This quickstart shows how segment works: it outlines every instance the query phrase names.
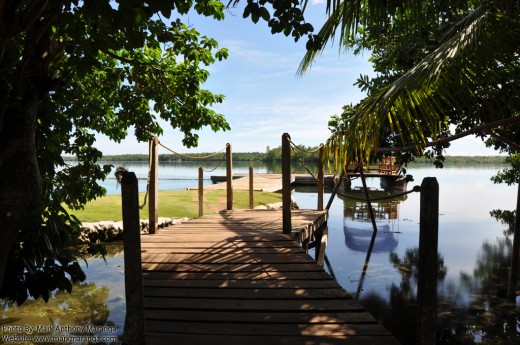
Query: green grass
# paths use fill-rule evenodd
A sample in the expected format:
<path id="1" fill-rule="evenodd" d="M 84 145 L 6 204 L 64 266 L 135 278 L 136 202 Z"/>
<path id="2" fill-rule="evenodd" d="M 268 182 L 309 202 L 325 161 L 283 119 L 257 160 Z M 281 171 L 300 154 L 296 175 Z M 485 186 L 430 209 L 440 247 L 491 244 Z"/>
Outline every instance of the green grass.
<path id="1" fill-rule="evenodd" d="M 185 190 L 181 191 L 159 191 L 159 217 L 183 217 L 194 218 L 198 217 L 198 204 L 197 190 Z M 84 222 L 109 221 L 117 221 L 122 220 L 121 194 L 104 196 L 87 204 L 83 210 L 67 210 Z M 204 192 L 204 214 L 208 214 L 217 212 L 226 208 L 226 192 L 222 190 L 212 190 Z M 282 196 L 278 193 L 254 192 L 254 206 L 263 205 L 272 203 L 281 202 Z M 237 209 L 245 209 L 249 207 L 249 191 L 235 191 L 233 207 Z M 140 219 L 148 219 L 148 203 L 140 212 Z M 145 193 L 140 193 L 139 201 L 142 205 Z"/>

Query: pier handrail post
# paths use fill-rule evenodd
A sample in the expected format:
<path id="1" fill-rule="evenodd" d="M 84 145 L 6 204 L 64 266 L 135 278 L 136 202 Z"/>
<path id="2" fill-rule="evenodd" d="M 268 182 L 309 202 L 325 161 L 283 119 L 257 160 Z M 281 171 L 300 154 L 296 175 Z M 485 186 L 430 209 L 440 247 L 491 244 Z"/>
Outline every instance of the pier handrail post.
<path id="1" fill-rule="evenodd" d="M 252 209 L 254 208 L 254 181 L 253 168 L 250 164 L 249 169 L 249 208 Z"/>
<path id="2" fill-rule="evenodd" d="M 291 159 L 290 136 L 287 132 L 282 135 L 282 202 L 283 224 L 283 233 L 288 234 L 292 232 L 291 215 Z"/>
<path id="3" fill-rule="evenodd" d="M 233 178 L 232 165 L 232 149 L 231 144 L 228 143 L 226 146 L 226 166 L 227 200 L 227 210 L 232 210 L 233 208 L 233 193 L 232 182 Z"/>
<path id="4" fill-rule="evenodd" d="M 417 345 L 434 345 L 436 338 L 436 316 L 437 294 L 438 260 L 438 226 L 439 204 L 439 186 L 436 177 L 425 177 L 421 185 L 420 202 L 420 224 L 419 247 L 418 277 L 417 298 L 418 303 L 417 314 Z"/>
<path id="5" fill-rule="evenodd" d="M 150 165 L 149 198 L 149 234 L 156 234 L 158 229 L 158 138 L 154 135 L 151 139 L 150 160 Z"/>
<path id="6" fill-rule="evenodd" d="M 199 217 L 202 217 L 203 215 L 203 168 L 200 166 L 199 165 L 198 172 L 198 199 L 199 213 Z"/>
<path id="7" fill-rule="evenodd" d="M 121 179 L 123 227 L 124 235 L 124 261 L 125 283 L 126 311 L 123 340 L 123 344 L 145 344 L 145 331 L 144 310 L 141 257 L 140 228 L 138 190 L 138 182 L 135 173 L 131 172 L 126 172 Z"/>
<path id="8" fill-rule="evenodd" d="M 319 150 L 318 172 L 317 180 L 318 178 L 317 185 L 317 191 L 318 195 L 317 206 L 317 210 L 322 211 L 323 211 L 324 207 L 324 148 L 323 144 L 321 144 Z"/>
<path id="9" fill-rule="evenodd" d="M 517 295 L 517 280 L 518 264 L 520 252 L 520 181 L 518 181 L 516 213 L 515 217 L 514 230 L 512 251 L 511 264 L 510 275 L 509 280 L 508 295 L 511 299 L 515 299 Z"/>

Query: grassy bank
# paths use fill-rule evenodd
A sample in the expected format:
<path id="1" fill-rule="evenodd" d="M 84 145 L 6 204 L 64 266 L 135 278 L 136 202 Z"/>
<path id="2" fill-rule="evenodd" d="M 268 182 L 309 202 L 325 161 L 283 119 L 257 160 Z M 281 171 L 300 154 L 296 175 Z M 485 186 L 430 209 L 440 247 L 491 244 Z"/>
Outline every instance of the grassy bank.
<path id="1" fill-rule="evenodd" d="M 185 217 L 194 218 L 198 216 L 198 198 L 196 190 L 184 190 L 180 191 L 159 191 L 159 217 Z M 103 197 L 87 204 L 84 210 L 77 211 L 73 210 L 68 211 L 75 215 L 83 222 L 110 221 L 117 221 L 122 220 L 122 216 L 121 195 L 117 194 Z M 214 213 L 226 208 L 226 196 L 225 191 L 220 190 L 204 191 L 204 214 Z M 277 193 L 255 192 L 254 197 L 255 206 L 281 202 L 281 194 Z M 241 209 L 249 208 L 249 191 L 234 191 L 234 208 Z M 148 219 L 148 204 L 140 211 L 140 219 Z M 140 193 L 140 203 L 143 202 L 145 193 Z"/>

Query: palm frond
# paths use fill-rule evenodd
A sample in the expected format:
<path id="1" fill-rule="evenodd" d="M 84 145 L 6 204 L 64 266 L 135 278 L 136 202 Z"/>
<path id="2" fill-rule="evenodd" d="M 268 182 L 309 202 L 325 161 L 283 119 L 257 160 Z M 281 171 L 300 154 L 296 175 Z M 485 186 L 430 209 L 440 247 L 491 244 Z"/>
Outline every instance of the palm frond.
<path id="1" fill-rule="evenodd" d="M 447 34 L 443 43 L 423 60 L 394 82 L 369 96 L 359 105 L 347 131 L 335 133 L 327 143 L 329 153 L 340 152 L 346 161 L 366 161 L 378 147 L 379 138 L 385 126 L 390 126 L 392 130 L 398 132 L 404 144 L 405 138 L 415 144 L 419 152 L 428 138 L 438 136 L 444 128 L 441 124 L 447 123 L 446 114 L 447 109 L 462 111 L 474 109 L 478 104 L 477 90 L 492 73 L 501 73 L 496 67 L 498 63 L 509 63 L 518 59 L 520 37 L 518 16 L 510 16 L 494 7 L 482 5 L 476 9 Z M 339 151 L 337 145 L 346 145 Z M 501 116 L 496 112 L 495 119 Z"/>

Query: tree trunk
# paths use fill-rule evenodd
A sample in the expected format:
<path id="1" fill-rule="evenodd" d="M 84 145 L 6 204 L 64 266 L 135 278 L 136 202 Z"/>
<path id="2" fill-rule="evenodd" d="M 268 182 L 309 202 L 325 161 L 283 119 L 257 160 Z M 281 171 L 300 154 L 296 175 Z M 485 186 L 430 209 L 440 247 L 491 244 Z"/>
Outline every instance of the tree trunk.
<path id="1" fill-rule="evenodd" d="M 35 142 L 36 120 L 38 109 L 39 98 L 38 94 L 26 91 L 18 109 L 14 108 L 8 109 L 4 115 L 3 121 L 0 132 L 0 287 L 2 287 L 8 254 L 20 230 L 24 227 L 31 212 L 35 210 L 42 197 L 42 181 L 38 167 Z"/>
<path id="2" fill-rule="evenodd" d="M 18 235 L 26 226 L 32 212 L 37 212 L 43 198 L 43 185 L 37 159 L 36 144 L 37 119 L 39 115 L 41 102 L 49 94 L 50 80 L 49 69 L 51 46 L 51 39 L 50 22 L 53 16 L 45 16 L 45 20 L 36 22 L 28 27 L 23 41 L 24 47 L 23 55 L 16 69 L 14 80 L 17 81 L 7 90 L 0 90 L 9 95 L 0 113 L 0 288 L 3 284 L 9 252 Z M 47 2 L 42 2 L 38 13 L 45 8 Z M 60 6 L 58 1 L 54 6 Z"/>

